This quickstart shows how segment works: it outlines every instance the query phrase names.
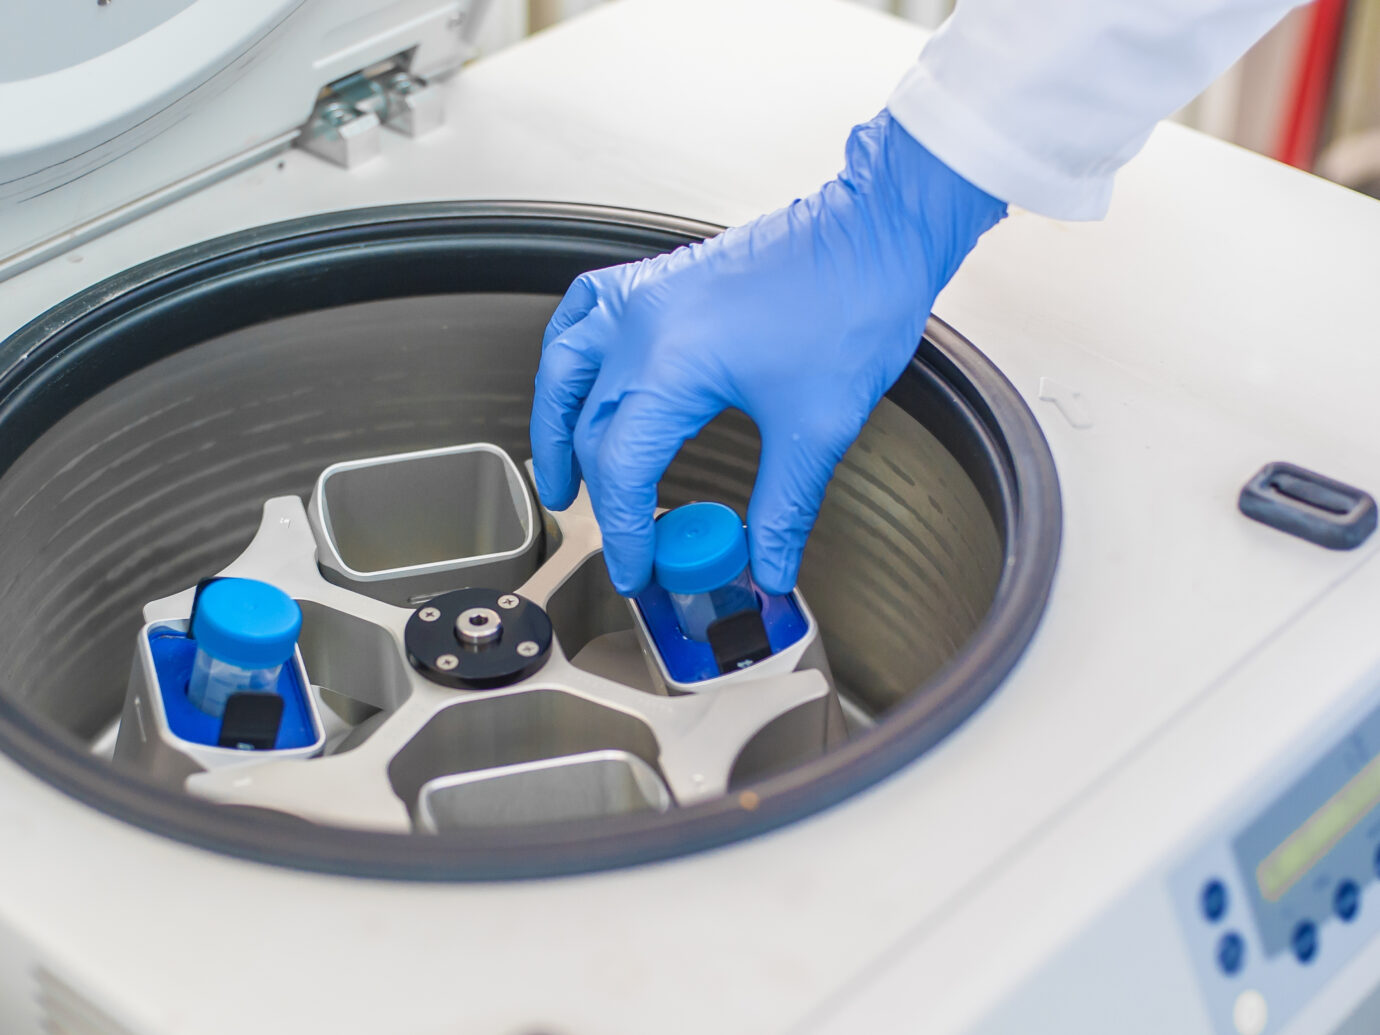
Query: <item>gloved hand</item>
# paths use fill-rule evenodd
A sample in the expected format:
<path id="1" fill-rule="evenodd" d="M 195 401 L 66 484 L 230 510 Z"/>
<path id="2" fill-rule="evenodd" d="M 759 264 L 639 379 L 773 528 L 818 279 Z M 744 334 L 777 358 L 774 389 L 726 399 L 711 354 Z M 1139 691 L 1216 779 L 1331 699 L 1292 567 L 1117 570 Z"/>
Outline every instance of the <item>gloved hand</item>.
<path id="1" fill-rule="evenodd" d="M 547 507 L 561 511 L 573 501 L 583 474 L 602 530 L 608 571 L 617 590 L 629 596 L 646 586 L 652 574 L 657 483 L 682 444 L 725 408 L 738 407 L 758 425 L 762 445 L 759 469 L 747 517 L 753 577 L 764 591 L 783 594 L 795 585 L 802 551 L 834 468 L 915 351 L 933 301 L 982 233 L 1003 218 L 1007 207 L 945 166 L 884 112 L 849 135 L 844 172 L 813 195 L 715 237 L 648 260 L 586 273 L 573 282 L 546 329 L 530 424 L 537 489 Z"/>

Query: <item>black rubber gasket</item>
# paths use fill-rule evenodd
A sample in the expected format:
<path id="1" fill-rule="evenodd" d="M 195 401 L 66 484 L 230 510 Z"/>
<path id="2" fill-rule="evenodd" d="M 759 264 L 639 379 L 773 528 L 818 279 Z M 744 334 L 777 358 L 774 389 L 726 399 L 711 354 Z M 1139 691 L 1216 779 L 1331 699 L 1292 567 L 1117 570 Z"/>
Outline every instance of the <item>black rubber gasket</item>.
<path id="1" fill-rule="evenodd" d="M 544 877 L 632 865 L 720 846 L 777 828 L 845 800 L 915 760 L 972 714 L 999 686 L 1035 635 L 1054 577 L 1062 529 L 1057 473 L 1044 436 L 1020 395 L 978 349 L 933 317 L 910 367 L 889 397 L 927 425 L 973 476 L 1004 537 L 1007 560 L 992 605 L 978 629 L 951 661 L 868 732 L 820 758 L 727 797 L 661 814 L 640 814 L 596 824 L 555 824 L 431 837 L 365 832 L 316 825 L 255 809 L 223 808 L 154 785 L 93 757 L 84 745 L 25 710 L 12 694 L 0 693 L 0 750 L 45 782 L 112 816 L 185 843 L 263 863 L 373 879 L 484 880 Z M 667 216 L 573 205 L 456 202 L 375 208 L 317 216 L 231 234 L 142 264 L 83 291 L 44 313 L 0 345 L 0 473 L 62 416 L 121 377 L 172 352 L 246 325 L 319 308 L 389 297 L 478 291 L 562 293 L 572 278 L 588 269 L 650 255 L 717 232 L 717 227 Z"/>

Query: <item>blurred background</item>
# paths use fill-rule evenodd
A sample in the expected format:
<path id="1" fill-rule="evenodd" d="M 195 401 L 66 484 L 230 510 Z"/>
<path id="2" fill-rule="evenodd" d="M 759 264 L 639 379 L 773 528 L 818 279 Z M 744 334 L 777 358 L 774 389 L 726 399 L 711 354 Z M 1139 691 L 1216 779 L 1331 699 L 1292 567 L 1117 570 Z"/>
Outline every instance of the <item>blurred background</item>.
<path id="1" fill-rule="evenodd" d="M 1380 196 L 1380 0 L 1316 0 L 1294 12 L 1205 92 L 1174 117 L 1183 123 L 1375 196 Z M 490 51 L 609 0 L 492 0 L 480 41 L 483 50 Z M 952 10 L 955 0 L 853 0 L 932 28 Z"/>

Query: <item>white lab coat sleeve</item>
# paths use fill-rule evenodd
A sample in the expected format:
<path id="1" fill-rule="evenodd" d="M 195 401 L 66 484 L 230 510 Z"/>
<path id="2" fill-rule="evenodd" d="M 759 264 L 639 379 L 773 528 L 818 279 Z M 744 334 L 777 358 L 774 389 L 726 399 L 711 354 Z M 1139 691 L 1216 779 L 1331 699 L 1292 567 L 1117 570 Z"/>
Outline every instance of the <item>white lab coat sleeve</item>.
<path id="1" fill-rule="evenodd" d="M 1141 149 L 1156 122 L 1192 99 L 1292 8 L 1299 0 L 958 0 L 955 12 L 927 43 L 919 60 L 892 94 L 887 106 L 901 125 L 950 167 L 992 195 L 1029 210 L 1062 219 L 1098 219 L 1107 212 L 1115 172 Z"/>

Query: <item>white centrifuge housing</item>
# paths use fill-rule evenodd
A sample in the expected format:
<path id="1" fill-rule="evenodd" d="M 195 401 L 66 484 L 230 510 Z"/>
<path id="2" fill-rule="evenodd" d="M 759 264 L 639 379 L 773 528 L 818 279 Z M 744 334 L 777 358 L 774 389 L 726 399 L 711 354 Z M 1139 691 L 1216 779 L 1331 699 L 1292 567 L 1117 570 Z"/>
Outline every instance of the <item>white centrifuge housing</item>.
<path id="1" fill-rule="evenodd" d="M 1380 656 L 1373 538 L 1380 362 L 1366 335 L 1380 212 L 1372 201 L 1170 126 L 1125 171 L 1108 221 L 1071 227 L 1017 212 L 984 239 L 940 302 L 915 359 L 839 468 L 802 572 L 798 640 L 702 683 L 677 677 L 644 618 L 610 590 L 589 510 L 541 511 L 525 466 L 527 413 L 543 324 L 574 275 L 673 248 L 811 190 L 836 170 L 848 127 L 876 111 L 924 41 L 918 29 L 842 3 L 624 1 L 463 68 L 482 5 L 452 0 L 171 0 L 91 3 L 5 13 L 0 92 L 9 120 L 0 156 L 0 836 L 0 1006 L 6 1032 L 362 1031 L 536 1033 L 966 1031 L 1363 1032 L 1380 1023 Z M 155 697 L 154 633 L 184 628 L 198 581 L 222 572 L 272 580 L 303 606 L 301 746 L 269 756 L 214 742 L 190 748 Z M 688 445 L 661 487 L 664 505 L 710 497 L 744 505 L 755 473 L 756 431 L 730 413 Z M 474 612 L 520 632 L 505 668 L 474 675 L 444 637 Z"/>

